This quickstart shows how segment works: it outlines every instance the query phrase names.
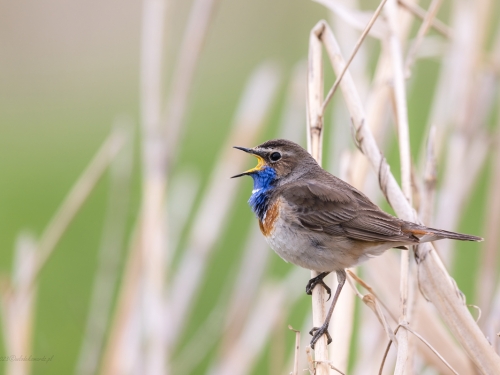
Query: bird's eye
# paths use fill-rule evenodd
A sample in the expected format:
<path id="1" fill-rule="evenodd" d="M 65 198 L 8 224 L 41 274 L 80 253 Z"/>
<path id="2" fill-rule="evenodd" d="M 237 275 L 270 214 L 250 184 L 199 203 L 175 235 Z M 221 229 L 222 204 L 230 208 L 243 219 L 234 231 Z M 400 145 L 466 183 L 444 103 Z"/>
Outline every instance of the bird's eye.
<path id="1" fill-rule="evenodd" d="M 270 156 L 270 160 L 274 162 L 279 161 L 277 160 L 281 159 L 281 154 L 278 152 L 273 152 Z"/>

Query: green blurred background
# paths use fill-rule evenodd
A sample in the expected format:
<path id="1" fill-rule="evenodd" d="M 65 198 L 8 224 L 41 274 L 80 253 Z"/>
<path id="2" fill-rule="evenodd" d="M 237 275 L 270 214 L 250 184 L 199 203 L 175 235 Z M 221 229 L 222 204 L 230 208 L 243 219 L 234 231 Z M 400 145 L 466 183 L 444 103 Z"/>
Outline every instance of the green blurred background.
<path id="1" fill-rule="evenodd" d="M 142 2 L 126 0 L 76 1 L 49 0 L 37 1 L 0 1 L 0 239 L 1 273 L 10 273 L 16 237 L 23 230 L 39 236 L 62 200 L 108 134 L 116 117 L 126 115 L 139 123 L 139 51 Z M 303 0 L 221 0 L 218 5 L 197 70 L 185 125 L 185 133 L 174 168 L 174 174 L 190 167 L 199 172 L 203 188 L 226 136 L 245 82 L 254 68 L 264 60 L 273 59 L 283 68 L 281 92 L 261 140 L 275 136 L 289 76 L 294 65 L 307 56 L 309 31 L 319 19 L 327 17 L 327 11 L 318 4 Z M 33 364 L 33 374 L 68 374 L 74 371 L 85 324 L 108 196 L 108 180 L 104 177 L 76 217 L 41 274 L 35 319 L 34 356 L 55 356 L 50 364 Z M 245 181 L 229 226 L 214 253 L 196 311 L 210 311 L 230 273 L 228 269 L 239 259 L 252 216 L 246 204 L 252 182 Z M 417 65 L 409 98 L 410 124 L 423 124 L 412 126 L 413 155 L 418 155 L 431 98 L 428 94 L 438 71 L 438 63 L 426 61 Z M 455 275 L 460 288 L 473 304 L 474 273 L 479 247 L 469 244 L 459 244 Z M 190 2 L 174 1 L 171 10 L 175 15 L 167 39 L 166 70 L 171 71 L 185 25 Z M 463 227 L 468 232 L 483 236 L 482 229 L 486 194 L 483 182 L 469 204 Z M 139 151 L 137 147 L 128 218 L 129 234 L 137 216 L 140 193 Z M 309 307 L 309 300 L 305 295 L 288 323 L 298 327 Z M 270 272 L 280 278 L 290 267 L 273 254 Z M 186 333 L 193 333 L 204 319 L 203 312 L 194 315 Z M 390 154 L 393 172 L 398 173 L 397 150 L 394 145 Z M 196 370 L 196 374 L 203 374 L 209 361 L 204 361 Z M 14 354 L 5 352 L 4 345 L 0 343 L 0 355 Z M 373 9 L 374 1 L 363 4 Z M 227 171 L 228 177 L 240 171 Z M 259 365 L 266 369 L 264 357 Z"/>

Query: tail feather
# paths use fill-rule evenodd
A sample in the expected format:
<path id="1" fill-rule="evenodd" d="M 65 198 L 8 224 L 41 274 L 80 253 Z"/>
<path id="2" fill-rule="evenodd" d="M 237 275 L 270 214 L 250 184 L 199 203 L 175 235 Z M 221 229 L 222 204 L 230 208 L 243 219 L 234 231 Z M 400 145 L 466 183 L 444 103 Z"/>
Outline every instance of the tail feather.
<path id="1" fill-rule="evenodd" d="M 408 223 L 410 224 L 407 228 L 403 228 L 403 231 L 406 231 L 419 238 L 420 242 L 426 242 L 438 240 L 443 239 L 451 239 L 465 241 L 472 241 L 479 242 L 483 241 L 483 238 L 476 236 L 469 235 L 438 229 L 423 226 L 412 223 Z"/>
<path id="2" fill-rule="evenodd" d="M 426 228 L 429 232 L 434 234 L 444 239 L 445 238 L 458 240 L 465 241 L 469 241 L 482 242 L 484 239 L 480 237 L 466 234 L 459 233 L 443 230 L 431 228 Z"/>

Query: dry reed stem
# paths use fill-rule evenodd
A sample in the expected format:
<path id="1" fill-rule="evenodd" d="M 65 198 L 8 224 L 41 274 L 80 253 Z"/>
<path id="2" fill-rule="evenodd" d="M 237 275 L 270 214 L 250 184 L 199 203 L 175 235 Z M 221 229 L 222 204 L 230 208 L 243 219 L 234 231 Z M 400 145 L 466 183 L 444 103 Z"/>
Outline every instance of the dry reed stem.
<path id="1" fill-rule="evenodd" d="M 38 250 L 36 241 L 32 236 L 22 232 L 17 238 L 14 256 L 13 270 L 13 274 L 9 284 L 1 292 L 2 322 L 5 350 L 8 355 L 13 355 L 17 357 L 29 357 L 32 352 L 34 316 L 37 291 L 37 284 L 33 285 L 33 282 Z M 7 360 L 5 364 L 5 374 L 10 375 L 28 375 L 31 371 L 31 361 L 19 361 Z"/>
<path id="2" fill-rule="evenodd" d="M 338 0 L 312 0 L 325 6 L 350 26 L 357 30 L 362 31 L 366 30 L 366 25 L 373 21 L 374 17 L 373 13 L 369 12 L 359 11 L 345 5 L 345 2 Z M 378 39 L 383 39 L 386 34 L 385 20 L 381 19 L 378 22 L 371 26 L 368 32 L 369 35 Z"/>
<path id="3" fill-rule="evenodd" d="M 161 82 L 163 82 L 162 66 L 164 29 L 167 4 L 166 0 L 146 0 L 143 5 L 141 45 L 141 67 L 140 86 L 141 124 L 143 132 L 142 145 L 142 167 L 143 175 L 139 230 L 140 264 L 140 328 L 141 373 L 147 375 L 166 374 L 167 370 L 168 357 L 164 331 L 165 327 L 165 313 L 164 294 L 166 274 L 165 263 L 167 249 L 166 218 L 164 211 L 165 198 L 167 182 L 166 163 L 167 150 L 165 141 L 162 137 L 161 118 L 161 109 L 162 95 Z"/>
<path id="4" fill-rule="evenodd" d="M 241 323 L 247 319 L 253 302 L 257 293 L 266 269 L 270 254 L 269 249 L 263 238 L 257 225 L 253 225 L 249 234 L 242 259 L 238 268 L 237 277 L 236 281 L 230 283 L 234 285 L 233 290 L 229 292 L 230 296 L 225 316 L 225 328 L 220 346 L 222 354 L 226 352 L 230 349 L 242 328 Z"/>
<path id="5" fill-rule="evenodd" d="M 476 286 L 476 291 L 478 298 L 478 303 L 484 311 L 486 316 L 490 314 L 492 298 L 498 281 L 497 273 L 498 257 L 498 244 L 500 240 L 498 228 L 500 228 L 500 133 L 500 127 L 497 125 L 496 144 L 496 148 L 493 155 L 492 172 L 487 202 L 488 208 L 487 212 L 485 237 L 489 240 L 485 241 L 481 255 L 481 267 L 478 276 L 479 280 Z M 485 329 L 483 321 L 481 325 Z"/>
<path id="6" fill-rule="evenodd" d="M 403 7 L 410 12 L 415 16 L 423 21 L 425 21 L 427 14 L 425 10 L 421 8 L 418 4 L 411 2 L 407 0 L 398 0 L 398 3 Z M 438 32 L 450 40 L 452 36 L 452 32 L 448 26 L 443 23 L 439 20 L 433 17 L 430 22 L 430 25 Z"/>
<path id="7" fill-rule="evenodd" d="M 244 253 L 239 268 L 227 311 L 226 321 L 227 323 L 220 348 L 223 353 L 230 349 L 234 340 L 240 332 L 242 322 L 246 319 L 269 259 L 269 248 L 262 237 L 257 225 L 253 225 L 246 243 Z M 306 79 L 307 71 L 304 63 L 300 62 L 296 66 L 292 74 L 285 106 L 282 116 L 278 137 L 300 142 L 298 131 L 301 127 L 305 113 L 304 97 L 306 89 Z M 252 267 L 247 266 L 252 263 Z"/>
<path id="8" fill-rule="evenodd" d="M 293 370 L 291 374 L 292 375 L 299 375 L 299 363 L 300 343 L 300 332 L 299 330 L 295 330 L 291 325 L 288 325 L 288 329 L 294 332 L 295 332 L 295 336 L 294 357 L 294 361 Z"/>
<path id="9" fill-rule="evenodd" d="M 350 285 L 355 292 L 355 293 L 363 302 L 366 305 L 374 312 L 379 322 L 382 326 L 389 340 L 397 343 L 397 340 L 387 321 L 383 312 L 379 305 L 378 301 L 383 302 L 377 299 L 374 294 L 368 294 L 364 295 L 358 291 L 354 284 L 353 279 L 359 282 L 363 285 L 367 285 L 360 278 L 351 271 L 347 270 L 349 276 L 348 279 Z M 390 314 L 390 313 L 386 307 L 386 311 Z M 392 316 L 391 316 L 393 320 L 397 322 Z"/>
<path id="10" fill-rule="evenodd" d="M 189 337 L 189 341 L 183 346 L 181 351 L 177 353 L 174 360 L 171 365 L 173 374 L 190 374 L 206 357 L 214 347 L 220 338 L 221 333 L 224 334 L 224 327 L 227 322 L 225 320 L 227 301 L 231 285 L 227 282 L 222 289 L 213 309 L 207 315 L 203 323 L 197 328 L 196 332 Z"/>
<path id="11" fill-rule="evenodd" d="M 105 332 L 104 327 L 107 327 L 119 270 L 120 256 L 124 239 L 130 191 L 129 190 L 133 156 L 133 144 L 131 134 L 131 124 L 117 123 L 116 127 L 122 127 L 123 131 L 127 132 L 127 142 L 123 149 L 117 156 L 110 167 L 110 179 L 109 200 L 99 252 L 99 263 L 94 282 L 84 336 L 75 371 L 77 374 L 84 375 L 96 374 L 101 356 Z"/>
<path id="12" fill-rule="evenodd" d="M 419 278 L 424 293 L 436 306 L 449 327 L 466 350 L 474 362 L 483 372 L 493 374 L 500 366 L 500 359 L 493 351 L 477 326 L 459 297 L 451 279 L 431 244 L 426 243 L 421 246 L 416 255 L 420 271 Z M 404 219 L 414 217 L 414 212 L 399 187 L 382 156 L 368 127 L 364 125 L 365 115 L 357 91 L 348 71 L 340 84 L 356 130 L 356 138 L 362 150 L 380 176 L 381 188 L 391 205 L 398 215 Z M 340 73 L 345 65 L 340 51 L 333 35 L 324 21 L 320 21 L 314 29 L 321 36 L 335 71 Z"/>
<path id="13" fill-rule="evenodd" d="M 304 139 L 303 122 L 306 115 L 306 104 L 304 100 L 307 90 L 306 86 L 307 78 L 307 61 L 299 61 L 293 68 L 291 80 L 286 91 L 288 93 L 286 98 L 285 107 L 281 116 L 278 133 L 280 138 L 291 140 L 299 144 L 303 144 Z"/>
<path id="14" fill-rule="evenodd" d="M 427 13 L 426 13 L 422 23 L 412 44 L 406 56 L 404 71 L 407 78 L 411 75 L 411 67 L 415 61 L 416 56 L 419 48 L 433 21 L 436 17 L 438 11 L 441 5 L 443 0 L 432 0 Z"/>
<path id="15" fill-rule="evenodd" d="M 329 346 L 329 355 L 330 363 L 335 364 L 335 367 L 345 372 L 348 368 L 350 350 L 355 320 L 355 307 L 356 295 L 345 289 L 340 295 L 330 323 L 329 330 L 333 341 Z M 330 152 L 328 165 L 331 172 L 351 184 L 357 177 L 359 170 L 351 164 L 351 152 L 347 151 L 352 138 L 345 124 L 351 122 L 342 99 L 333 102 L 332 117 L 330 121 L 332 129 L 330 139 Z M 344 51 L 350 51 L 360 38 L 358 30 L 350 26 L 338 13 L 332 11 L 330 18 L 335 31 L 342 37 L 339 41 Z M 369 87 L 367 50 L 360 45 L 359 49 L 356 54 L 356 59 L 353 59 L 349 67 L 350 71 L 355 73 L 359 87 L 363 87 L 361 92 L 366 93 Z M 324 279 L 333 290 L 339 284 L 333 274 Z M 324 5 L 350 4 L 346 1 L 329 2 Z M 365 20 L 360 17 L 359 21 L 366 24 Z"/>
<path id="16" fill-rule="evenodd" d="M 412 205 L 411 161 L 408 118 L 403 56 L 401 44 L 399 38 L 398 11 L 397 0 L 390 0 L 385 8 L 389 32 L 388 37 L 389 53 L 391 57 L 391 65 L 393 72 L 392 80 L 395 102 L 395 118 L 398 131 L 398 136 L 400 155 L 402 190 L 410 206 Z M 400 298 L 401 298 L 399 323 L 405 328 L 408 324 L 408 297 L 410 277 L 409 276 L 409 251 L 402 251 L 401 258 Z M 395 374 L 404 374 L 408 362 L 411 362 L 410 355 L 408 334 L 405 329 L 399 330 L 398 337 L 398 351 Z M 416 221 L 412 211 L 412 215 L 403 219 Z"/>
<path id="17" fill-rule="evenodd" d="M 315 364 L 325 364 L 331 369 L 342 375 L 345 375 L 344 372 L 343 372 L 337 368 L 331 363 L 333 362 L 327 361 L 329 362 L 321 361 L 315 361 Z"/>
<path id="18" fill-rule="evenodd" d="M 337 88 L 345 73 L 349 67 L 351 63 L 375 22 L 378 18 L 387 0 L 382 0 L 368 23 L 364 29 L 361 35 L 356 43 L 354 48 L 344 68 L 339 75 L 337 75 L 336 79 L 333 85 L 326 96 L 323 102 L 321 109 L 321 115 L 323 118 L 326 107 L 329 103 L 333 96 Z"/>
<path id="19" fill-rule="evenodd" d="M 323 81 L 322 48 L 320 40 L 320 35 L 314 27 L 310 33 L 309 43 L 308 64 L 307 99 L 307 149 L 320 166 L 322 163 L 322 140 L 323 134 L 322 130 L 323 124 L 322 110 L 323 96 Z M 313 323 L 313 327 L 322 327 L 326 318 L 325 306 L 326 300 L 326 290 L 323 288 L 314 288 L 312 292 L 312 301 Z M 315 344 L 314 355 L 317 366 L 315 366 L 315 375 L 329 375 L 329 367 L 324 363 L 329 361 L 326 335 L 322 335 Z M 315 271 L 311 271 L 311 278 L 316 277 L 319 273 Z"/>
<path id="20" fill-rule="evenodd" d="M 228 353 L 216 363 L 212 367 L 207 374 L 218 375 L 245 375 L 250 373 L 259 353 L 261 352 L 279 320 L 280 315 L 282 311 L 286 311 L 302 293 L 302 271 L 296 267 L 278 285 L 265 284 L 261 290 L 256 303 L 249 314 L 249 318 L 245 323 L 244 327 L 240 335 L 234 342 Z"/>
<path id="21" fill-rule="evenodd" d="M 168 239 L 168 247 L 170 250 L 167 254 L 166 264 L 165 266 L 168 270 L 172 261 L 180 250 L 179 245 L 183 231 L 191 215 L 196 198 L 200 188 L 201 177 L 199 171 L 186 168 L 170 178 L 167 194 L 167 204 L 164 211 L 167 216 L 169 238 Z"/>
<path id="22" fill-rule="evenodd" d="M 435 195 L 436 191 L 437 174 L 436 145 L 435 146 L 436 138 L 436 127 L 432 126 L 429 133 L 427 141 L 426 155 L 424 169 L 424 179 L 423 198 L 421 201 L 419 216 L 425 225 L 432 226 L 432 219 L 434 208 Z"/>
<path id="23" fill-rule="evenodd" d="M 408 331 L 410 332 L 414 335 L 432 351 L 446 366 L 453 374 L 458 375 L 458 373 L 430 344 L 430 343 L 417 333 L 408 327 L 403 327 Z M 392 340 L 390 340 L 386 348 L 386 350 L 384 354 L 379 371 L 379 375 L 381 375 L 385 362 L 387 355 L 392 343 Z M 399 325 L 398 326 L 395 331 L 396 332 L 403 326 Z"/>
<path id="24" fill-rule="evenodd" d="M 473 366 L 449 332 L 442 323 L 431 304 L 426 303 L 422 303 L 414 315 L 416 318 L 412 323 L 413 328 L 417 330 L 422 336 L 426 337 L 448 362 L 450 362 L 454 368 L 460 368 L 466 373 L 473 373 Z M 399 275 L 382 270 L 396 269 L 398 266 L 398 256 L 393 252 L 387 252 L 381 256 L 370 261 L 370 266 L 366 269 L 374 289 L 366 289 L 374 294 L 385 309 L 391 316 L 398 311 L 399 306 L 398 289 Z M 416 345 L 419 352 L 425 361 L 436 369 L 441 374 L 449 374 L 447 368 L 423 345 L 417 340 Z M 376 289 L 379 293 L 372 292 Z"/>
<path id="25" fill-rule="evenodd" d="M 250 145 L 256 142 L 258 134 L 270 109 L 278 87 L 278 70 L 272 65 L 265 63 L 258 67 L 249 79 L 238 110 L 231 133 L 225 143 L 221 148 L 223 151 L 219 157 L 190 233 L 187 247 L 180 261 L 178 270 L 174 276 L 168 297 L 169 303 L 168 341 L 170 346 L 175 343 L 185 324 L 187 316 L 199 287 L 206 268 L 209 255 L 223 228 L 229 213 L 240 182 L 238 180 L 228 183 L 229 171 L 239 172 L 248 161 L 244 153 L 237 153 L 231 147 L 235 145 Z"/>
<path id="26" fill-rule="evenodd" d="M 123 276 L 114 314 L 109 331 L 109 337 L 103 352 L 100 370 L 100 375 L 120 375 L 124 373 L 129 373 L 133 370 L 129 366 L 131 362 L 122 360 L 126 352 L 125 348 L 132 346 L 138 352 L 140 347 L 138 334 L 131 339 L 130 332 L 134 330 L 136 324 L 135 319 L 137 315 L 139 296 L 140 267 L 141 249 L 139 241 L 139 223 L 136 223 L 130 241 L 128 255 L 123 273 Z"/>
<path id="27" fill-rule="evenodd" d="M 161 121 L 164 126 L 164 134 L 166 138 L 169 162 L 175 156 L 177 147 L 180 143 L 182 128 L 189 100 L 189 96 L 192 89 L 192 84 L 196 68 L 199 62 L 204 43 L 208 34 L 211 19 L 218 0 L 195 0 L 192 4 L 185 31 L 182 40 L 180 50 L 172 76 L 172 82 L 165 108 Z"/>
<path id="28" fill-rule="evenodd" d="M 125 135 L 118 131 L 113 131 L 108 137 L 95 155 L 91 162 L 77 180 L 43 232 L 38 243 L 38 249 L 31 281 L 31 285 L 33 286 L 42 269 L 53 252 L 57 244 L 73 219 L 107 168 L 123 146 L 125 139 Z"/>
<path id="29" fill-rule="evenodd" d="M 451 364 L 443 358 L 451 357 L 453 362 L 457 364 L 456 367 L 469 372 L 473 371 L 467 360 L 459 365 L 457 356 L 449 352 L 453 345 L 451 340 L 445 344 L 441 342 L 437 345 L 433 345 L 425 339 L 423 336 L 429 336 L 435 343 L 437 338 L 444 338 L 446 333 L 441 327 L 439 323 L 435 321 L 434 316 L 429 314 L 425 305 L 418 312 L 425 324 L 418 328 L 424 331 L 422 335 L 418 334 L 415 330 L 412 330 L 408 327 L 404 327 L 411 332 L 421 340 L 417 342 L 417 346 L 420 351 L 427 349 L 432 353 L 430 359 L 428 353 L 423 353 L 427 363 L 432 364 L 441 373 L 448 373 L 451 368 L 451 373 L 455 373 Z M 397 342 L 385 319 L 385 315 L 377 304 L 381 304 L 396 324 L 397 320 L 390 312 L 397 310 L 395 294 L 396 288 L 389 290 L 391 285 L 396 285 L 395 280 L 384 280 L 384 277 L 380 273 L 376 279 L 380 283 L 385 284 L 386 287 L 379 288 L 387 293 L 389 301 L 394 300 L 390 309 L 384 304 L 382 299 L 374 293 L 374 289 L 363 280 L 348 270 L 349 280 L 351 285 L 358 295 L 375 313 L 389 337 L 389 341 Z M 371 293 L 367 295 L 362 295 L 355 287 L 352 283 L 351 277 Z M 445 355 L 440 354 L 441 350 L 447 350 Z M 389 276 L 394 279 L 389 273 L 383 274 Z M 396 259 L 392 262 L 396 263 Z M 364 300 L 368 297 L 367 301 Z M 396 258 L 394 256 L 389 257 Z M 435 349 L 436 347 L 440 350 Z M 458 358 L 463 359 L 463 357 Z"/>
<path id="30" fill-rule="evenodd" d="M 329 346 L 329 353 L 330 363 L 335 365 L 335 367 L 345 372 L 347 371 L 349 362 L 350 345 L 353 331 L 355 312 L 355 296 L 348 288 L 344 288 L 339 298 L 331 319 L 330 328 L 330 333 L 332 337 L 332 342 Z M 330 283 L 332 290 L 337 287 L 337 282 Z M 330 278 L 335 280 L 335 277 Z"/>

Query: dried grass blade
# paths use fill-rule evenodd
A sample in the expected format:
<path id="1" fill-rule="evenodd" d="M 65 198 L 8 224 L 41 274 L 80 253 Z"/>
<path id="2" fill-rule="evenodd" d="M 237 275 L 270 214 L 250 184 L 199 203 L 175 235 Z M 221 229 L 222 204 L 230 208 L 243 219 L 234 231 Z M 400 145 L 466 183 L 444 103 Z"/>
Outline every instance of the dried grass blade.
<path id="1" fill-rule="evenodd" d="M 107 168 L 123 146 L 125 141 L 125 135 L 118 131 L 113 131 L 100 148 L 90 163 L 73 186 L 42 234 L 39 241 L 38 248 L 37 257 L 32 275 L 32 279 L 31 283 L 33 284 L 67 228 Z"/>
<path id="2" fill-rule="evenodd" d="M 222 151 L 218 159 L 189 236 L 188 244 L 173 279 L 169 293 L 169 314 L 168 341 L 170 346 L 175 343 L 186 322 L 186 318 L 207 266 L 207 259 L 220 233 L 223 229 L 240 181 L 227 182 L 231 171 L 236 172 L 242 170 L 247 159 L 244 153 L 234 151 L 231 146 L 244 144 L 246 145 L 255 143 L 259 132 L 270 109 L 276 94 L 279 80 L 277 68 L 273 64 L 265 63 L 258 67 L 249 79 L 238 110 L 231 133 L 222 147 Z"/>
<path id="3" fill-rule="evenodd" d="M 500 366 L 500 360 L 480 331 L 461 300 L 458 296 L 441 261 L 430 244 L 423 244 L 416 255 L 419 262 L 419 279 L 425 293 L 440 311 L 441 315 L 479 368 L 486 373 L 494 373 Z M 368 157 L 373 168 L 379 173 L 382 190 L 386 195 L 391 205 L 399 216 L 403 218 L 414 216 L 414 211 L 400 189 L 394 177 L 387 168 L 382 155 L 368 127 L 364 126 L 364 113 L 359 96 L 348 71 L 340 85 L 359 138 L 360 146 L 364 153 Z M 336 72 L 341 72 L 345 64 L 340 51 L 332 33 L 323 21 L 315 27 L 322 31 L 322 37 L 331 62 Z"/>

